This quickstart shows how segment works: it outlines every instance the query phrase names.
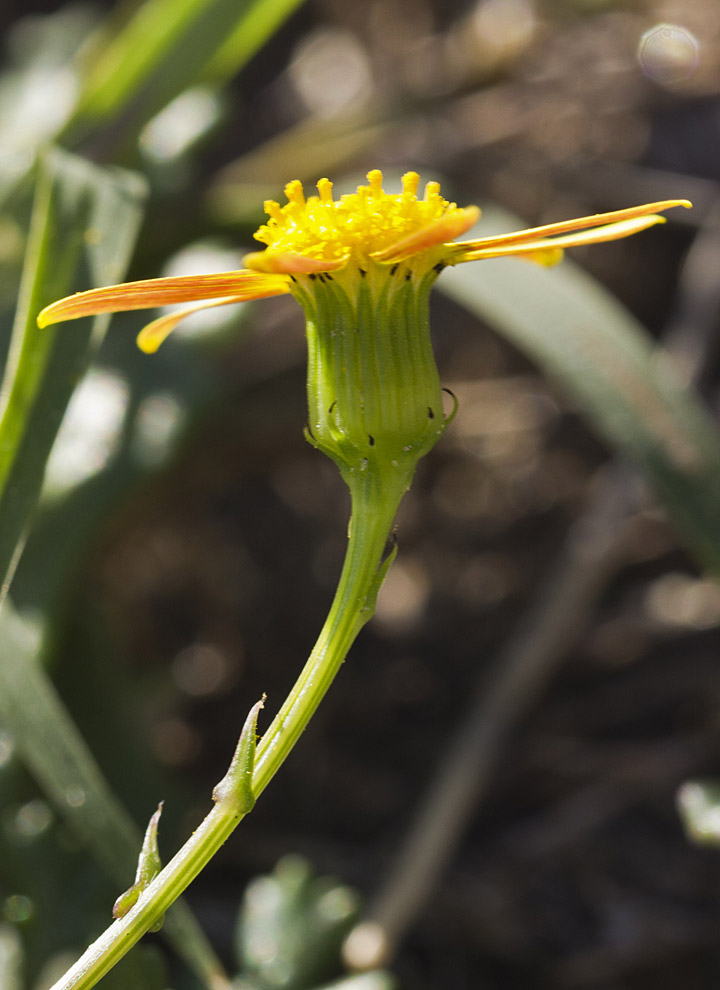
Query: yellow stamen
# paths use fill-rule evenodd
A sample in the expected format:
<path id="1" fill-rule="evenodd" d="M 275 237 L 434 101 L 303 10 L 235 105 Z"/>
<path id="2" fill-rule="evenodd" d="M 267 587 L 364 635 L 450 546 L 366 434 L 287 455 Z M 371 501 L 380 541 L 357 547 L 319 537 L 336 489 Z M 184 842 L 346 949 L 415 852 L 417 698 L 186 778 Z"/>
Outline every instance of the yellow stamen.
<path id="1" fill-rule="evenodd" d="M 254 236 L 268 246 L 265 251 L 252 253 L 244 260 L 247 266 L 258 271 L 292 274 L 341 268 L 354 259 L 361 267 L 371 258 L 394 257 L 393 246 L 400 245 L 403 257 L 431 249 L 465 232 L 477 218 L 477 209 L 463 210 L 441 197 L 437 181 L 428 183 L 423 201 L 417 198 L 419 176 L 413 171 L 403 175 L 401 194 L 388 194 L 383 190 L 383 173 L 376 169 L 367 173 L 367 185 L 360 185 L 355 192 L 333 201 L 331 181 L 322 178 L 317 185 L 318 195 L 305 198 L 299 181 L 290 182 L 286 188 L 287 204 L 278 210 L 273 202 L 265 204 L 269 219 Z M 313 264 L 304 268 L 300 258 Z"/>
<path id="2" fill-rule="evenodd" d="M 332 192 L 333 184 L 328 178 L 321 178 L 317 183 L 317 187 L 320 198 L 323 203 L 333 203 Z"/>
<path id="3" fill-rule="evenodd" d="M 424 200 L 427 202 L 432 202 L 439 197 L 440 185 L 437 181 L 431 181 L 426 184 L 425 189 Z"/>
<path id="4" fill-rule="evenodd" d="M 372 195 L 379 198 L 383 196 L 384 192 L 382 184 L 383 182 L 383 173 L 379 170 L 375 169 L 367 173 L 367 179 L 370 184 L 370 190 Z"/>
<path id="5" fill-rule="evenodd" d="M 417 172 L 409 171 L 402 176 L 403 195 L 407 198 L 412 198 L 416 197 L 420 177 Z"/>
<path id="6" fill-rule="evenodd" d="M 279 204 L 275 201 L 271 200 L 266 200 L 263 205 L 264 212 L 273 219 L 280 225 L 285 225 L 286 219 Z"/>
<path id="7" fill-rule="evenodd" d="M 304 207 L 306 202 L 302 183 L 298 180 L 293 180 L 287 184 L 284 191 L 289 202 L 296 205 Z"/>

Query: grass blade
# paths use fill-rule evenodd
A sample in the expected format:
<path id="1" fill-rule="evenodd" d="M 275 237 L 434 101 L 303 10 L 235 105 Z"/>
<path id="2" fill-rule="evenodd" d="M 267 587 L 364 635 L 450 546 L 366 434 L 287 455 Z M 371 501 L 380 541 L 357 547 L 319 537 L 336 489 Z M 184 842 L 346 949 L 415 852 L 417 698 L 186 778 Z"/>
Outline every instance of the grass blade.
<path id="1" fill-rule="evenodd" d="M 111 121 L 123 114 L 123 129 L 136 132 L 153 116 L 184 90 L 199 83 L 224 83 L 250 59 L 302 0 L 146 0 L 119 33 L 109 34 L 109 42 L 98 47 L 88 68 L 76 111 L 64 137 L 72 143 L 94 127 L 106 128 Z"/>
<path id="2" fill-rule="evenodd" d="M 130 172 L 100 168 L 59 150 L 50 150 L 40 165 L 20 296 L 0 402 L 0 576 L 6 594 L 31 516 L 39 499 L 46 462 L 69 399 L 107 322 L 107 317 L 81 320 L 69 325 L 39 330 L 34 322 L 38 310 L 55 298 L 89 286 L 121 280 L 140 226 L 145 183 Z M 13 735 L 21 755 L 38 782 L 105 869 L 122 886 L 133 873 L 142 836 L 115 797 L 36 658 L 37 644 L 6 599 L 0 612 L 0 717 Z M 227 980 L 202 934 L 186 908 L 180 905 L 169 920 L 168 932 L 179 951 L 208 987 L 227 988 Z"/>
<path id="3" fill-rule="evenodd" d="M 32 629 L 17 614 L 7 599 L 0 614 L 0 719 L 12 734 L 23 761 L 48 797 L 109 876 L 122 889 L 134 875 L 143 835 L 112 791 L 38 660 L 40 629 Z M 202 932 L 184 903 L 178 901 L 168 914 L 165 932 L 179 953 L 210 990 L 229 990 L 229 983 Z"/>
<path id="4" fill-rule="evenodd" d="M 135 175 L 117 170 L 102 170 L 57 149 L 46 154 L 39 168 L 33 212 L 19 301 L 0 398 L 0 545 L 0 584 L 5 595 L 29 519 L 38 501 L 47 458 L 74 387 L 87 366 L 92 349 L 107 324 L 107 319 L 77 321 L 75 325 L 39 330 L 35 323 L 36 314 L 45 303 L 84 287 L 117 281 L 124 273 L 139 228 L 145 184 Z"/>

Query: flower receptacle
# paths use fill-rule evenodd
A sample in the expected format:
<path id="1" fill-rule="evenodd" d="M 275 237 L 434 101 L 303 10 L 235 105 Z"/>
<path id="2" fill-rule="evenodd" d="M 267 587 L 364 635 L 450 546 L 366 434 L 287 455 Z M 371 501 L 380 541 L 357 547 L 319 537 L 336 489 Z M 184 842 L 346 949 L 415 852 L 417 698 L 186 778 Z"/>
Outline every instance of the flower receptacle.
<path id="1" fill-rule="evenodd" d="M 438 271 L 424 263 L 378 264 L 369 259 L 363 266 L 350 266 L 341 273 L 297 277 L 293 291 L 305 310 L 308 345 L 308 440 L 336 462 L 350 487 L 363 483 L 363 477 L 407 478 L 408 486 L 418 460 L 432 448 L 446 428 L 440 381 L 430 341 L 428 295 Z"/>

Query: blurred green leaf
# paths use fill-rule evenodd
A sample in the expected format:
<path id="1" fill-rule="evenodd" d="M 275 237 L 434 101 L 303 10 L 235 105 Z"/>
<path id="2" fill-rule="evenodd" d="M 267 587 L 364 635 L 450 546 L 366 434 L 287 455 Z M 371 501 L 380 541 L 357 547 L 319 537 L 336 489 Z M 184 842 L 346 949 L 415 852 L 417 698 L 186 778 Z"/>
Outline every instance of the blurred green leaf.
<path id="1" fill-rule="evenodd" d="M 1 924 L 0 929 L 0 986 L 5 990 L 22 990 L 22 967 L 23 955 L 20 937 L 13 925 Z"/>
<path id="2" fill-rule="evenodd" d="M 720 783 L 716 780 L 695 780 L 684 783 L 680 788 L 677 797 L 677 806 L 688 838 L 696 843 L 716 847 L 720 846 Z"/>
<path id="3" fill-rule="evenodd" d="M 98 124 L 103 128 L 122 115 L 122 129 L 135 133 L 153 116 L 186 89 L 199 83 L 224 83 L 245 64 L 302 0 L 145 0 L 121 31 L 108 31 L 106 43 L 97 45 L 89 64 L 75 114 L 66 133 L 67 140 L 74 141 Z"/>
<path id="4" fill-rule="evenodd" d="M 353 975 L 317 988 L 317 990 L 395 990 L 397 983 L 392 974 L 382 971 L 371 972 Z"/>
<path id="5" fill-rule="evenodd" d="M 279 28 L 287 18 L 305 0 L 253 0 L 246 4 L 242 16 L 224 42 L 210 60 L 202 77 L 216 83 L 226 82 L 247 63 L 255 53 Z"/>
<path id="6" fill-rule="evenodd" d="M 165 990 L 169 985 L 167 966 L 157 947 L 150 945 L 139 945 L 136 951 L 125 956 L 116 965 L 103 979 L 102 990 Z M 75 960 L 72 953 L 57 953 L 46 962 L 37 978 L 32 984 L 33 990 L 46 990 L 60 979 Z M 19 984 L 11 990 L 23 990 L 23 985 Z M 5 984 L 0 984 L 2 990 L 6 990 Z"/>
<path id="7" fill-rule="evenodd" d="M 121 889 L 134 875 L 142 839 L 141 833 L 113 793 L 38 660 L 43 627 L 30 625 L 17 614 L 10 601 L 5 600 L 0 616 L 0 720 L 11 732 L 22 760 L 75 833 Z M 205 938 L 184 903 L 177 901 L 167 916 L 165 930 L 178 952 L 203 980 L 205 986 L 220 990 L 229 986 Z"/>
<path id="8" fill-rule="evenodd" d="M 438 285 L 449 296 L 483 319 L 533 360 L 551 378 L 557 381 L 609 446 L 635 466 L 672 517 L 680 533 L 702 563 L 716 574 L 720 573 L 720 439 L 715 423 L 692 390 L 680 380 L 668 355 L 650 339 L 643 327 L 591 277 L 568 259 L 552 270 L 510 258 L 462 265 L 443 273 Z M 523 226 L 516 219 L 491 209 L 483 215 L 482 236 Z"/>
<path id="9" fill-rule="evenodd" d="M 364 152 L 388 134 L 391 126 L 388 105 L 374 105 L 351 111 L 346 110 L 329 118 L 309 117 L 227 165 L 216 177 L 207 195 L 208 206 L 212 219 L 219 224 L 261 222 L 264 215 L 262 209 L 263 201 L 275 197 L 288 181 L 288 163 L 292 162 L 292 177 L 313 183 L 319 176 L 339 168 L 352 158 Z"/>
<path id="10" fill-rule="evenodd" d="M 329 877 L 316 877 L 307 861 L 298 856 L 287 856 L 278 863 L 272 875 L 257 878 L 250 883 L 245 893 L 236 931 L 236 954 L 243 971 L 240 986 L 260 987 L 266 990 L 307 990 L 336 973 L 341 968 L 340 953 L 342 943 L 357 915 L 360 903 L 354 891 Z"/>
<path id="11" fill-rule="evenodd" d="M 99 168 L 55 148 L 46 154 L 39 168 L 29 239 L 7 366 L 0 395 L 0 517 L 4 520 L 0 533 L 0 582 L 6 592 L 28 522 L 39 497 L 47 459 L 71 394 L 87 366 L 93 348 L 107 326 L 107 317 L 80 320 L 70 325 L 39 330 L 35 321 L 40 308 L 54 299 L 83 288 L 115 282 L 123 277 L 141 222 L 144 182 L 132 173 Z"/>
<path id="12" fill-rule="evenodd" d="M 20 296 L 1 399 L 0 430 L 0 571 L 6 593 L 22 545 L 26 528 L 39 497 L 47 460 L 68 401 L 108 320 L 105 316 L 39 330 L 34 319 L 43 305 L 74 290 L 121 280 L 139 229 L 145 183 L 135 175 L 115 169 L 102 169 L 59 150 L 50 150 L 40 165 Z M 35 656 L 41 629 L 33 637 L 6 600 L 0 613 L 0 716 L 13 735 L 23 759 L 43 788 L 111 876 L 123 887 L 132 877 L 141 840 L 138 830 L 113 794 Z M 180 906 L 167 928 L 181 953 L 210 984 L 220 970 L 187 909 Z"/>
<path id="13" fill-rule="evenodd" d="M 98 14 L 86 6 L 66 5 L 46 14 L 20 17 L 9 26 L 3 40 L 7 55 L 0 72 L 0 138 L 2 142 L 3 156 L 0 173 L 24 171 L 22 159 L 32 158 L 38 146 L 48 141 L 67 120 L 75 105 L 76 97 L 76 81 L 72 66 L 79 47 L 95 25 Z"/>
<path id="14" fill-rule="evenodd" d="M 29 625 L 18 614 L 7 599 L 2 608 L 0 629 L 0 717 L 13 736 L 19 755 L 73 830 L 117 883 L 124 884 L 134 873 L 141 842 L 140 832 L 114 796 L 45 673 L 38 659 L 42 627 Z"/>

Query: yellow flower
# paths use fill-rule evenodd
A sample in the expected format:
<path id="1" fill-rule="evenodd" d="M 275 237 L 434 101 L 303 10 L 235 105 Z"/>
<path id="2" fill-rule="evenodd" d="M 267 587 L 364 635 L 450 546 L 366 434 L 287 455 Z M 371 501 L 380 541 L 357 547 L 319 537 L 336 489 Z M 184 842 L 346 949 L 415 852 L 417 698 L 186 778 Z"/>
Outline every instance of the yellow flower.
<path id="1" fill-rule="evenodd" d="M 263 298 L 292 292 L 302 304 L 314 280 L 337 279 L 351 295 L 361 280 L 375 286 L 376 295 L 387 278 L 414 280 L 453 264 L 515 254 L 547 265 L 560 261 L 564 248 L 626 237 L 665 220 L 658 213 L 675 206 L 691 206 L 686 200 L 669 200 L 542 226 L 509 234 L 465 241 L 454 240 L 472 227 L 481 214 L 477 207 L 460 208 L 442 198 L 436 181 L 427 183 L 422 200 L 417 198 L 418 174 L 410 171 L 403 176 L 401 194 L 387 194 L 382 187 L 382 173 L 377 169 L 367 174 L 368 184 L 337 200 L 332 199 L 332 183 L 326 178 L 317 182 L 318 195 L 305 198 L 301 182 L 293 181 L 285 188 L 288 204 L 264 203 L 269 219 L 254 236 L 267 247 L 246 257 L 246 269 L 217 274 L 159 278 L 84 291 L 48 305 L 37 317 L 40 328 L 61 321 L 107 312 L 131 310 L 194 301 L 194 305 L 158 318 L 143 329 L 137 341 L 143 351 L 153 353 L 183 318 L 198 309 Z"/>

